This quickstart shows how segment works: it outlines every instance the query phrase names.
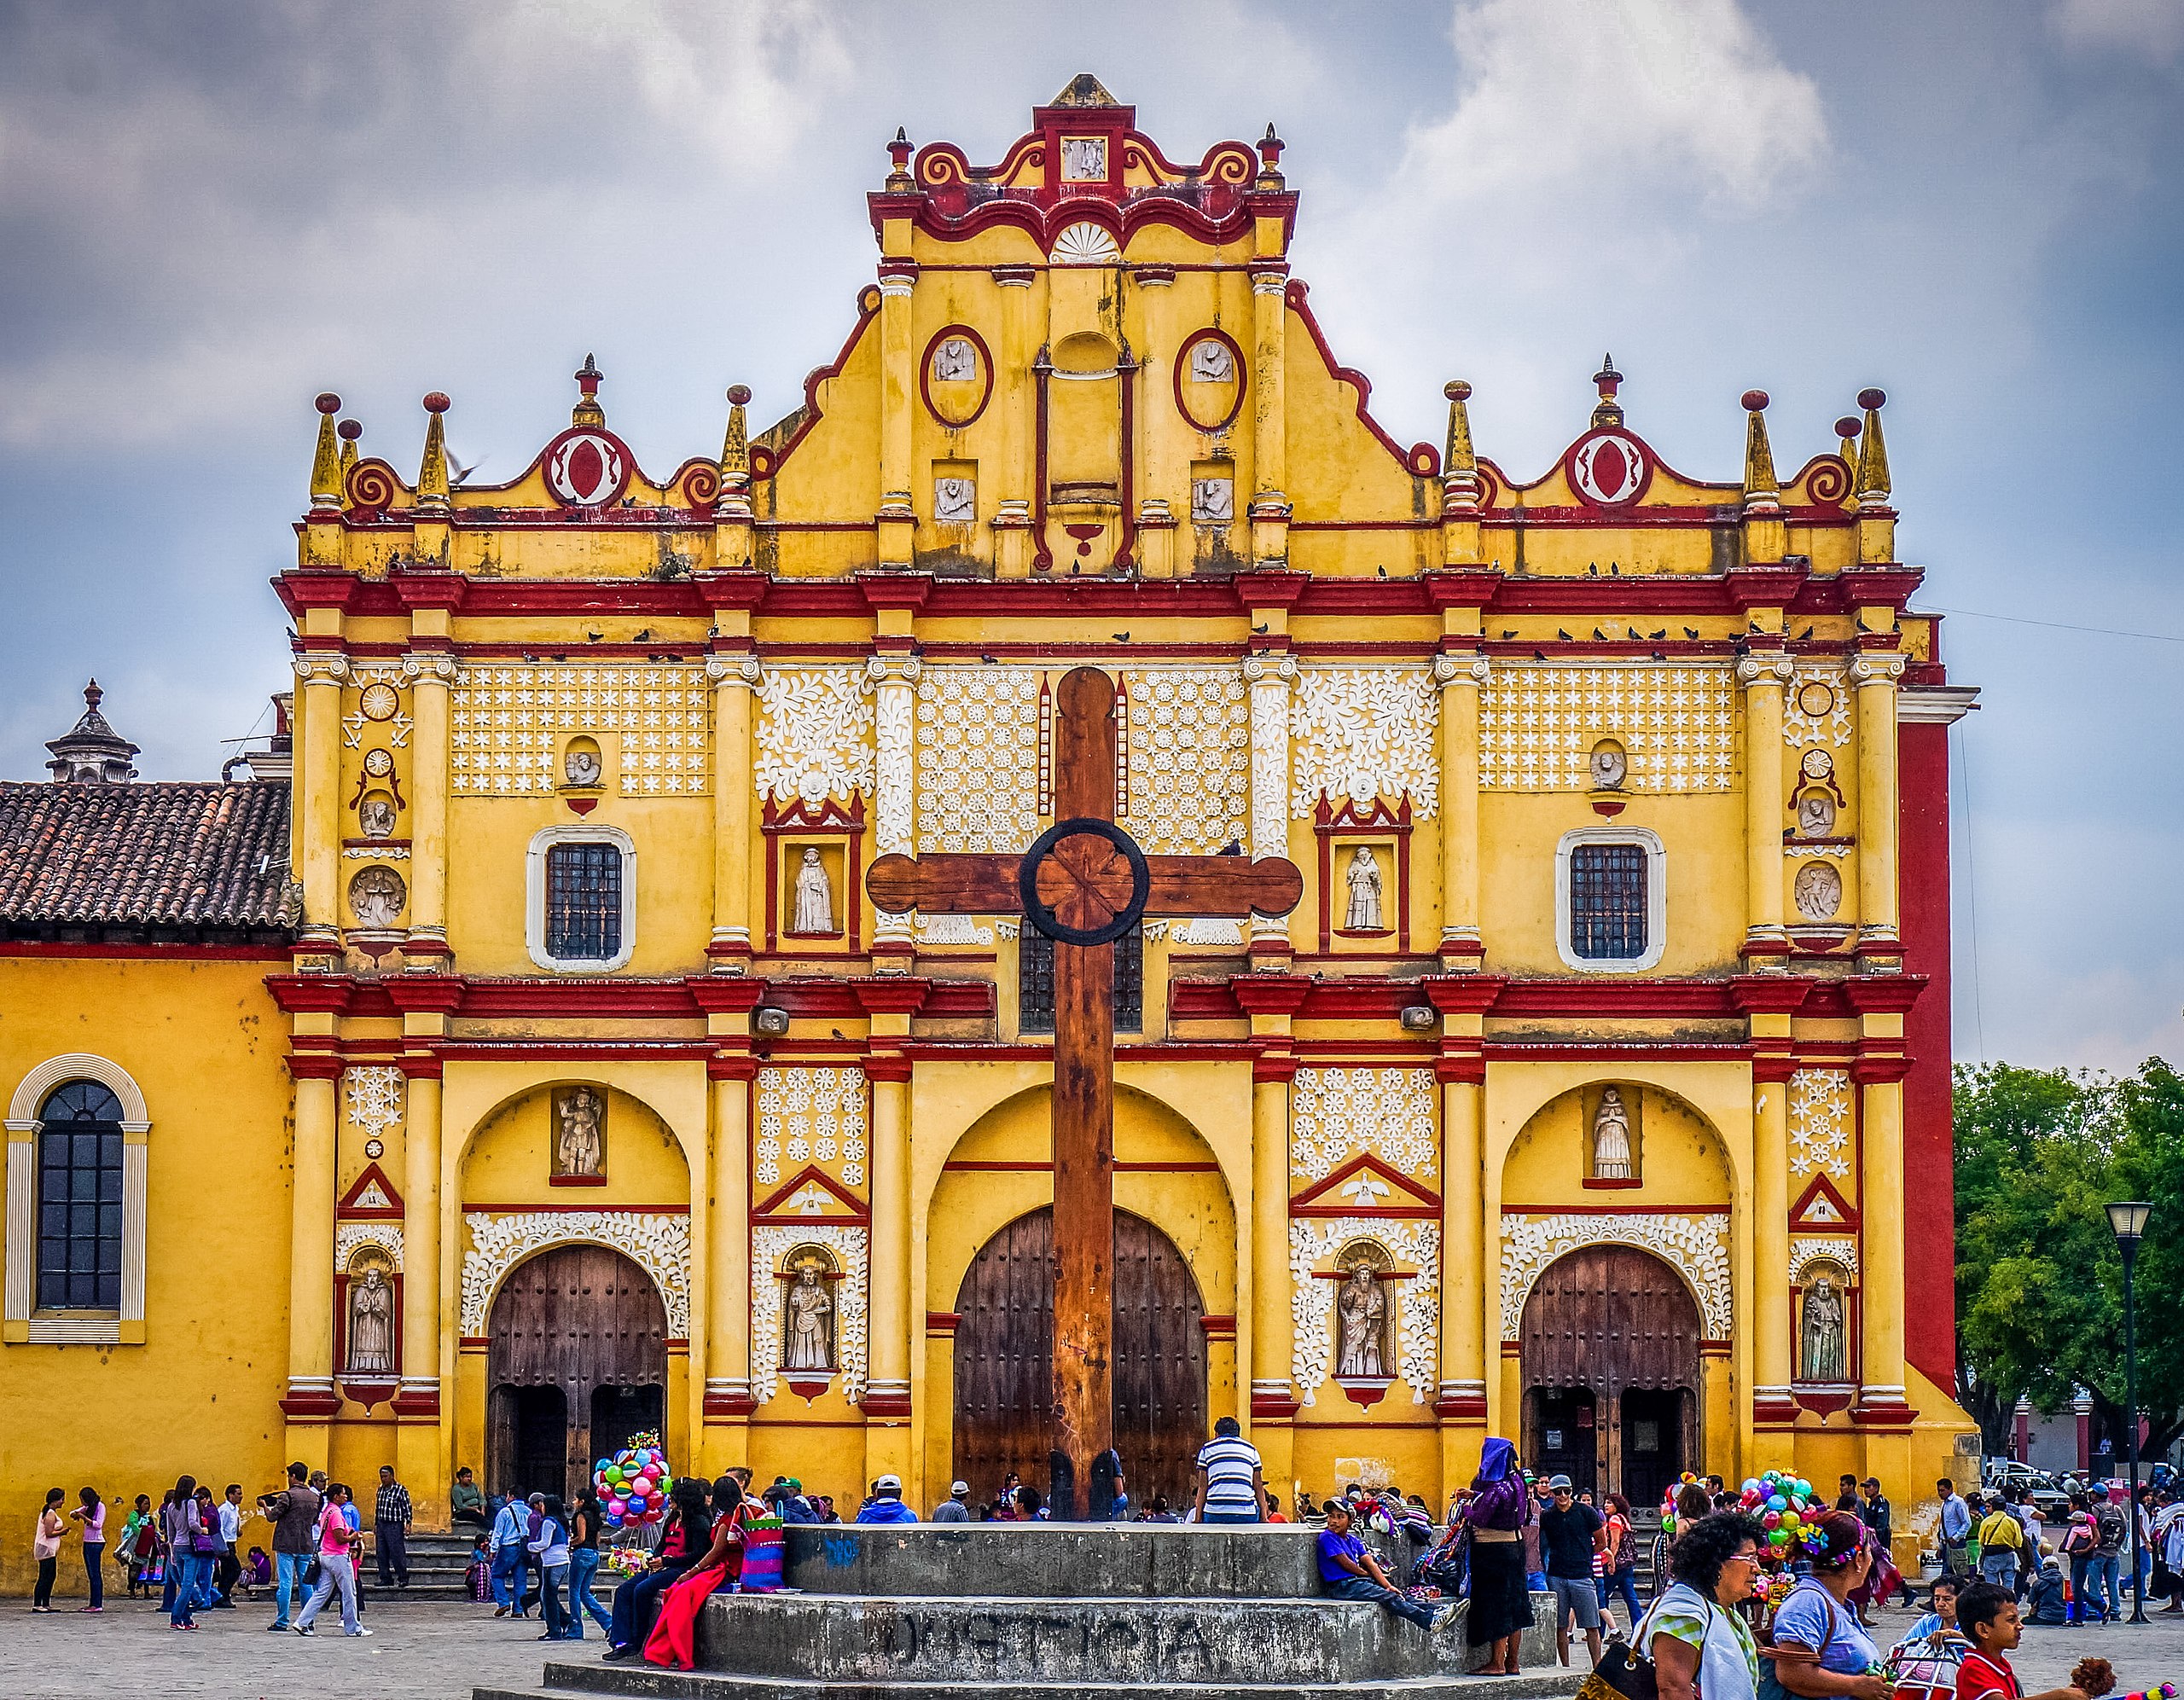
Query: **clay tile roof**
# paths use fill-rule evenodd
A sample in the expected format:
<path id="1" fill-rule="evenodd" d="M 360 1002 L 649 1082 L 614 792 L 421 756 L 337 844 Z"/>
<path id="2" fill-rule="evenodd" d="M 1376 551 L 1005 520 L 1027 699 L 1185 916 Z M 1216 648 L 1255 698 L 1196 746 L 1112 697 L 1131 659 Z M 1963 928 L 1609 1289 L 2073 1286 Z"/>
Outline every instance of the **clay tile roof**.
<path id="1" fill-rule="evenodd" d="M 0 933 L 113 929 L 167 931 L 289 931 L 284 908 L 289 879 L 289 785 L 276 780 L 236 783 L 0 784 Z"/>

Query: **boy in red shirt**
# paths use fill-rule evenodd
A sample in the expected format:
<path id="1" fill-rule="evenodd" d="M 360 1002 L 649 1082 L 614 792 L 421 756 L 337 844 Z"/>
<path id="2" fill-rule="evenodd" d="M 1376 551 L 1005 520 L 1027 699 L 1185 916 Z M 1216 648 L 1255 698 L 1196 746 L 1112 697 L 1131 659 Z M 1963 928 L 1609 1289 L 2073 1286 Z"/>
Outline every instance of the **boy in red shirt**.
<path id="1" fill-rule="evenodd" d="M 2057 1688 L 2036 1696 L 2025 1697 L 2006 1654 L 2020 1645 L 2021 1621 L 2018 1603 L 2006 1589 L 1979 1581 L 1966 1587 L 1959 1595 L 1956 1610 L 1958 1628 L 1973 1646 L 1960 1664 L 1955 1689 L 1956 1700 L 2087 1700 L 2082 1691 L 2071 1685 Z"/>

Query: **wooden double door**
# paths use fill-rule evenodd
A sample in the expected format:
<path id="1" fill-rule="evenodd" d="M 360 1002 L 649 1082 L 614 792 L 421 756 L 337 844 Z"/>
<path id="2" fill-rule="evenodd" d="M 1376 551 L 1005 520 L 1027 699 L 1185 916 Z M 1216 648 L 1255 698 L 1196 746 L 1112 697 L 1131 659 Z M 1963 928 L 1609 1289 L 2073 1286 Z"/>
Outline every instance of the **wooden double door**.
<path id="1" fill-rule="evenodd" d="M 978 1499 L 990 1500 L 1010 1471 L 1043 1493 L 1049 1477 L 1052 1422 L 1053 1211 L 1048 1207 L 1019 1218 L 998 1231 L 974 1258 L 956 1297 L 953 1470 Z M 1134 1508 L 1144 1508 L 1159 1494 L 1180 1504 L 1191 1492 L 1195 1457 L 1206 1436 L 1206 1353 L 1203 1303 L 1188 1262 L 1165 1234 L 1141 1217 L 1115 1212 L 1112 1390 L 1114 1439 Z"/>
<path id="2" fill-rule="evenodd" d="M 1681 1277 L 1663 1261 L 1634 1247 L 1596 1245 L 1575 1250 L 1547 1268 L 1526 1299 L 1520 1324 L 1525 1460 L 1542 1475 L 1567 1474 L 1578 1491 L 1623 1492 L 1635 1508 L 1651 1508 L 1685 1470 L 1699 1468 L 1700 1319 L 1695 1301 Z"/>
<path id="3" fill-rule="evenodd" d="M 605 1247 L 572 1244 L 542 1252 L 511 1271 L 495 1299 L 489 1320 L 486 1486 L 494 1494 L 555 1493 L 567 1498 L 590 1477 L 595 1459 L 619 1448 L 636 1432 L 663 1429 L 667 1375 L 666 1325 L 663 1300 L 652 1279 L 631 1260 Z"/>

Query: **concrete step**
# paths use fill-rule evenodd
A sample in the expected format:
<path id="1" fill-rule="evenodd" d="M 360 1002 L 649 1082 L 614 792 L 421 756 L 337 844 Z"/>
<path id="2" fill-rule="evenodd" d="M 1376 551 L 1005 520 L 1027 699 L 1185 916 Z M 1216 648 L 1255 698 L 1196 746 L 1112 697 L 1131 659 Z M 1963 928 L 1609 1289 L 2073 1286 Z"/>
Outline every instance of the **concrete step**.
<path id="1" fill-rule="evenodd" d="M 1082 1696 L 1083 1700 L 1555 1700 L 1574 1694 L 1582 1679 L 1575 1671 L 1503 1678 L 1426 1677 L 1403 1680 L 1275 1684 L 1217 1682 L 1212 1684 L 1072 1682 L 1043 1683 L 900 1680 L 846 1683 L 831 1680 L 752 1677 L 710 1672 L 676 1673 L 643 1665 L 555 1662 L 548 1664 L 537 1688 L 478 1687 L 473 1700 L 570 1700 L 572 1696 L 642 1697 L 642 1700 L 1059 1700 Z"/>

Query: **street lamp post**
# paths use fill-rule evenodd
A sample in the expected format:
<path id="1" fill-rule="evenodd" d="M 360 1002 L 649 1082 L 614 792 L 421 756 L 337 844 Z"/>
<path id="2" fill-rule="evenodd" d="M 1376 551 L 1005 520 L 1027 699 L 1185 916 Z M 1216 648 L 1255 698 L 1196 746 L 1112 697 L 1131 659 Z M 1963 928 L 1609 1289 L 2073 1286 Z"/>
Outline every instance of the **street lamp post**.
<path id="1" fill-rule="evenodd" d="M 2122 1259 L 2123 1278 L 2126 1382 L 2125 1417 L 2128 1445 L 2129 1496 L 2126 1510 L 2131 1536 L 2132 1588 L 2133 1607 L 2129 1622 L 2140 1624 L 2147 1621 L 2144 1608 L 2140 1564 L 2141 1543 L 2139 1501 L 2139 1426 L 2135 1397 L 2135 1298 L 2133 1276 L 2135 1255 L 2152 1206 L 2145 1202 L 2117 1202 L 2106 1206 Z"/>

